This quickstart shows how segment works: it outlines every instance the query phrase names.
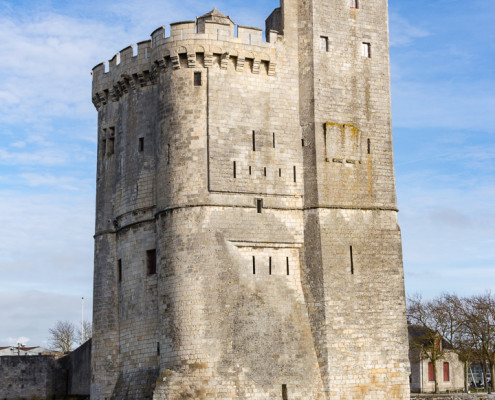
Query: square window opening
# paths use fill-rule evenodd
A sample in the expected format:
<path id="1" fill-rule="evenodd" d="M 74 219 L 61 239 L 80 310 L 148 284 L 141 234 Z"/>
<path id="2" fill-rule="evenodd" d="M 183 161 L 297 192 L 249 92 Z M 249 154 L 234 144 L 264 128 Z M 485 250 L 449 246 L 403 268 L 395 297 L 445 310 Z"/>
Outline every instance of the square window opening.
<path id="1" fill-rule="evenodd" d="M 262 213 L 263 205 L 263 199 L 257 199 L 256 201 L 257 213 Z"/>
<path id="2" fill-rule="evenodd" d="M 371 58 L 371 43 L 365 42 L 362 43 L 361 53 L 362 51 L 362 56 L 366 58 Z"/>
<path id="3" fill-rule="evenodd" d="M 120 258 L 117 263 L 118 275 L 118 281 L 119 283 L 122 282 L 122 261 Z"/>
<path id="4" fill-rule="evenodd" d="M 320 38 L 320 50 L 326 52 L 328 52 L 328 37 L 322 36 Z"/>
<path id="5" fill-rule="evenodd" d="M 202 76 L 201 72 L 194 72 L 194 86 L 202 86 Z"/>
<path id="6" fill-rule="evenodd" d="M 107 140 L 107 155 L 112 155 L 114 154 L 115 146 L 115 139 L 112 137 Z"/>
<path id="7" fill-rule="evenodd" d="M 156 267 L 156 249 L 151 249 L 153 250 L 149 250 L 146 252 L 147 258 L 147 274 L 150 275 L 155 275 L 157 270 Z"/>

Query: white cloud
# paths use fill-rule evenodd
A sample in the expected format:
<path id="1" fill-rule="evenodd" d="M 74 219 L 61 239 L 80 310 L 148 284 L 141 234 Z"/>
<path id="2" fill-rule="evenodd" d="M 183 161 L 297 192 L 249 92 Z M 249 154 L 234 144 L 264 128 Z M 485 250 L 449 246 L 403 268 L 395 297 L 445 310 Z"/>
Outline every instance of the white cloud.
<path id="1" fill-rule="evenodd" d="M 24 148 L 26 145 L 26 143 L 22 141 L 16 141 L 18 142 L 11 143 L 11 146 L 15 148 Z"/>
<path id="2" fill-rule="evenodd" d="M 0 268 L 3 290 L 50 290 L 70 293 L 75 290 L 91 292 L 92 282 L 94 217 L 94 201 L 93 190 L 89 190 L 83 195 L 69 196 L 62 191 L 49 195 L 23 194 L 5 191 L 0 191 L 0 206 L 3 211 L 0 227 L 0 253 L 2 257 Z"/>
<path id="3" fill-rule="evenodd" d="M 412 24 L 405 18 L 394 12 L 390 12 L 389 18 L 390 20 L 390 46 L 401 47 L 410 45 L 415 39 L 422 38 L 426 37 L 430 35 L 426 29 L 415 26 Z"/>
<path id="4" fill-rule="evenodd" d="M 81 296 L 77 294 L 65 294 L 61 293 L 33 290 L 13 292 L 0 292 L 0 302 L 2 306 L 0 310 L 0 318 L 3 322 L 0 326 L 0 345 L 15 345 L 20 342 L 24 345 L 28 343 L 32 346 L 40 346 L 49 348 L 49 329 L 55 326 L 57 321 L 70 321 L 79 326 L 81 317 Z M 92 297 L 85 297 L 85 308 L 84 313 L 85 319 L 91 319 L 91 307 Z"/>
<path id="5" fill-rule="evenodd" d="M 23 336 L 15 338 L 9 337 L 7 340 L 7 344 L 11 346 L 17 346 L 17 344 L 21 344 L 25 345 L 29 343 L 30 339 L 30 338 Z"/>
<path id="6" fill-rule="evenodd" d="M 69 155 L 61 149 L 40 149 L 32 152 L 28 151 L 21 152 L 17 151 L 11 151 L 1 148 L 0 149 L 0 164 L 13 165 L 23 165 L 50 166 L 61 165 L 67 162 Z"/>
<path id="7" fill-rule="evenodd" d="M 62 176 L 56 176 L 52 174 L 44 173 L 46 174 L 32 173 L 24 173 L 19 176 L 26 181 L 27 185 L 32 187 L 47 186 L 57 188 L 62 190 L 75 191 L 85 191 L 87 192 L 94 189 L 92 182 L 86 181 L 82 181 L 74 177 Z"/>

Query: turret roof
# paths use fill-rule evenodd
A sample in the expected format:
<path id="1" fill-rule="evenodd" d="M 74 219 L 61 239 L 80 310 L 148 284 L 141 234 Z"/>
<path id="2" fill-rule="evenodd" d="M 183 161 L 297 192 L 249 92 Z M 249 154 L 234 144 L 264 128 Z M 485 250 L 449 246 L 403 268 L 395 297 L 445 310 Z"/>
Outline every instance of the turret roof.
<path id="1" fill-rule="evenodd" d="M 216 23 L 228 23 L 233 24 L 235 23 L 231 20 L 229 16 L 227 16 L 219 11 L 215 8 L 214 9 L 207 13 L 197 18 L 200 20 L 208 21 L 212 21 Z"/>
<path id="2" fill-rule="evenodd" d="M 219 11 L 215 8 L 213 10 L 205 14 L 198 18 L 210 17 L 208 16 L 224 18 L 230 18 L 228 17 Z"/>

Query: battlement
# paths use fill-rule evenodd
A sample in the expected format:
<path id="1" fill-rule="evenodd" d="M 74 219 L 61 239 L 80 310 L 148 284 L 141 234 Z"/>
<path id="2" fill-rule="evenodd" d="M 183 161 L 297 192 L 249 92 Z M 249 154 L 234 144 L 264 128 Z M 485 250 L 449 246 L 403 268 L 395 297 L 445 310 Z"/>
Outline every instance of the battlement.
<path id="1" fill-rule="evenodd" d="M 97 109 L 111 101 L 118 101 L 122 95 L 137 88 L 155 84 L 159 72 L 167 69 L 176 70 L 182 68 L 210 67 L 216 65 L 225 70 L 231 58 L 237 72 L 241 72 L 249 65 L 253 74 L 265 73 L 271 76 L 275 75 L 277 62 L 276 43 L 278 39 L 278 32 L 272 30 L 267 36 L 268 41 L 263 40 L 262 29 L 238 25 L 215 9 L 208 13 L 191 21 L 183 21 L 170 24 L 170 31 L 168 37 L 165 26 L 161 26 L 151 33 L 151 39 L 137 43 L 137 50 L 135 54 L 133 45 L 126 47 L 109 60 L 108 65 L 103 61 L 92 69 L 93 91 L 93 103 Z M 260 68 L 262 64 L 267 68 Z"/>

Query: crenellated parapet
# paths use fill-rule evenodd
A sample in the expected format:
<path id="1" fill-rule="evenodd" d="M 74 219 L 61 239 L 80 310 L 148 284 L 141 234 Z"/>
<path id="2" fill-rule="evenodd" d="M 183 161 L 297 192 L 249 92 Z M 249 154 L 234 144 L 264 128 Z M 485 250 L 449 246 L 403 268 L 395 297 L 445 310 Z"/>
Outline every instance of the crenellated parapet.
<path id="1" fill-rule="evenodd" d="M 216 65 L 222 70 L 226 70 L 229 64 L 234 66 L 236 72 L 242 72 L 249 68 L 252 74 L 266 74 L 273 77 L 276 73 L 278 32 L 270 31 L 267 42 L 263 41 L 262 29 L 235 25 L 233 21 L 216 10 L 214 10 L 193 21 L 184 21 L 171 24 L 168 37 L 164 26 L 158 28 L 151 35 L 151 39 L 137 43 L 137 53 L 134 52 L 134 46 L 125 47 L 108 62 L 108 71 L 105 63 L 100 63 L 92 69 L 92 95 L 93 103 L 98 110 L 109 102 L 117 102 L 124 95 L 140 88 L 156 84 L 158 75 L 162 72 L 178 70 L 182 68 L 210 68 Z"/>

